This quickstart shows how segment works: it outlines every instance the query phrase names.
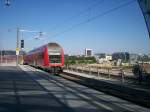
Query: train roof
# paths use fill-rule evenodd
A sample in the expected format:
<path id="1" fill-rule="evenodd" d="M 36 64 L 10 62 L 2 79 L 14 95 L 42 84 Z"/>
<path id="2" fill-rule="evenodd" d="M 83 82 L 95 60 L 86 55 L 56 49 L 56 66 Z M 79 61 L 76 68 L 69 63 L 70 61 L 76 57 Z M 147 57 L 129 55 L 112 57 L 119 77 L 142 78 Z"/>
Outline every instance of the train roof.
<path id="1" fill-rule="evenodd" d="M 40 47 L 35 49 L 28 52 L 28 54 L 31 54 L 37 52 L 42 52 L 47 46 L 48 48 L 49 49 L 54 50 L 55 49 L 60 50 L 61 48 L 61 46 L 57 43 L 53 43 L 55 42 L 51 43 L 53 42 L 49 43 Z"/>
<path id="2" fill-rule="evenodd" d="M 55 43 L 48 43 L 47 45 L 48 49 L 61 49 L 61 46 L 59 44 Z"/>

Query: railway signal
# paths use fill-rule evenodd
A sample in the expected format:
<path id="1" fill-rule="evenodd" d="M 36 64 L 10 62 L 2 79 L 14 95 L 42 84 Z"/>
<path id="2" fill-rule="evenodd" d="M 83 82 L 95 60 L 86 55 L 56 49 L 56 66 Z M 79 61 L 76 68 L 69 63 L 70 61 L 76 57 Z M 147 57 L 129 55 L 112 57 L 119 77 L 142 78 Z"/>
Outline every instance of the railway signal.
<path id="1" fill-rule="evenodd" d="M 21 48 L 24 48 L 24 40 L 21 40 Z"/>

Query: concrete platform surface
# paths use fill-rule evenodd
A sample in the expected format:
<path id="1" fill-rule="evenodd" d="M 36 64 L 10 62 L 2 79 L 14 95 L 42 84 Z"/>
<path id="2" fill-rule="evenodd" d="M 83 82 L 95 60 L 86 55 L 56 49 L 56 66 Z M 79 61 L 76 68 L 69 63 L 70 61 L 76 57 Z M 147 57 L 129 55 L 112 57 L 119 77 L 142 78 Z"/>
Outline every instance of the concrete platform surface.
<path id="1" fill-rule="evenodd" d="M 135 104 L 107 94 L 89 88 L 78 84 L 55 75 L 46 73 L 40 70 L 38 70 L 28 66 L 23 66 L 19 67 L 13 66 L 0 66 L 0 112 L 150 112 L 150 109 Z"/>

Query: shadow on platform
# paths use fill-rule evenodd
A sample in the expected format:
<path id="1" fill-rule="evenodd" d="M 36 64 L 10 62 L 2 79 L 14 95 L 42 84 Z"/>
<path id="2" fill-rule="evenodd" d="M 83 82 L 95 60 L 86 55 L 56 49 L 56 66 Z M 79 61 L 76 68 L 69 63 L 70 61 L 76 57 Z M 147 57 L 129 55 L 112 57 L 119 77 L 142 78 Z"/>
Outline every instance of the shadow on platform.
<path id="1" fill-rule="evenodd" d="M 129 112 L 129 110 L 132 110 L 132 112 L 138 112 L 138 107 L 136 110 L 136 106 L 133 105 L 128 102 L 121 100 L 113 98 L 100 92 L 95 92 L 97 91 L 92 92 L 91 89 L 88 88 L 66 80 L 60 77 L 56 76 L 48 77 L 50 76 L 45 76 L 41 74 L 35 74 L 40 76 L 38 77 L 32 77 L 28 74 L 20 69 L 19 67 L 11 66 L 1 66 L 0 69 L 0 112 L 73 112 L 77 111 L 84 112 L 100 112 L 98 111 L 105 112 L 120 112 L 124 111 Z M 39 83 L 38 84 L 37 80 L 43 81 L 43 79 L 47 80 L 49 82 L 44 84 L 46 85 L 50 84 L 52 86 L 49 86 L 50 89 L 48 90 Z M 32 71 L 27 71 L 30 72 Z"/>

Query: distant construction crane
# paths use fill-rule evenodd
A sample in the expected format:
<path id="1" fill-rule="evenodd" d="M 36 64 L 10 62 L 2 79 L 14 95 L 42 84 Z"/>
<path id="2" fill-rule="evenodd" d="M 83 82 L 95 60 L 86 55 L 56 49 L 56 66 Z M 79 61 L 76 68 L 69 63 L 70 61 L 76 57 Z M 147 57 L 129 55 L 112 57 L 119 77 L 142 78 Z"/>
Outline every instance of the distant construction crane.
<path id="1" fill-rule="evenodd" d="M 10 0 L 5 0 L 5 4 L 6 6 L 10 6 Z"/>

